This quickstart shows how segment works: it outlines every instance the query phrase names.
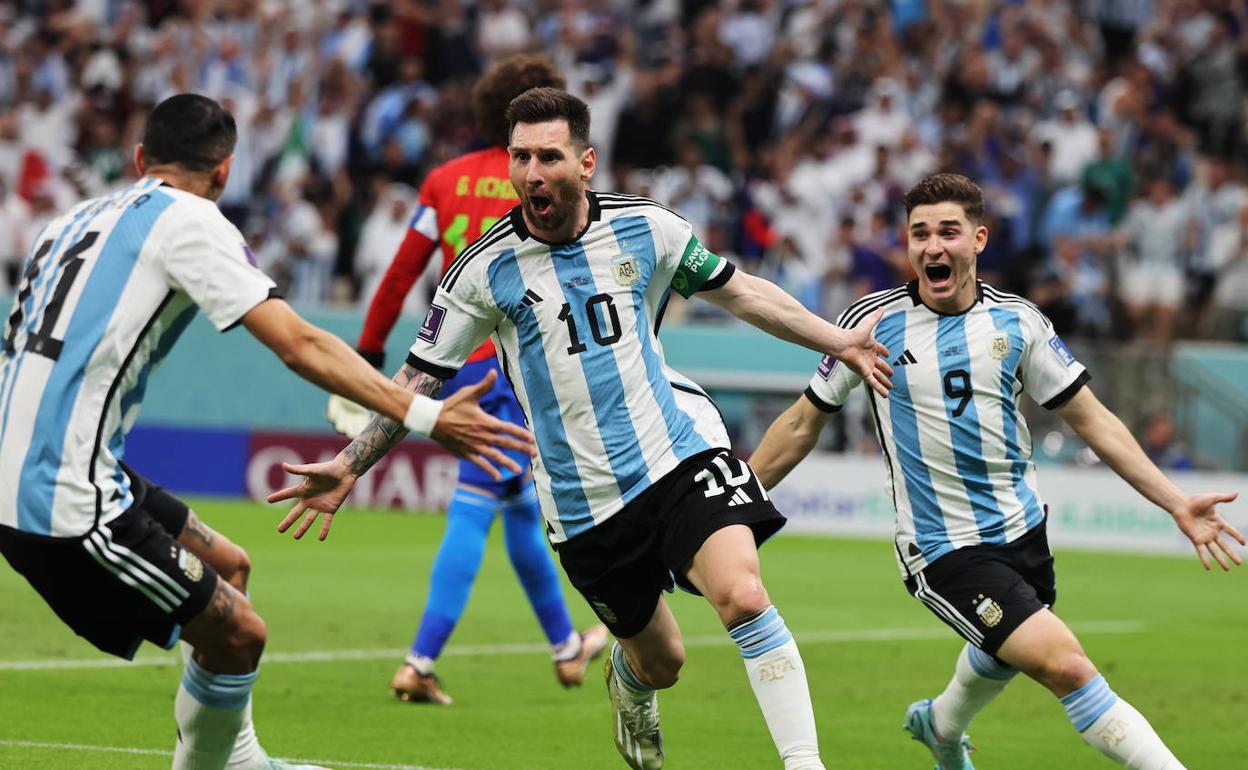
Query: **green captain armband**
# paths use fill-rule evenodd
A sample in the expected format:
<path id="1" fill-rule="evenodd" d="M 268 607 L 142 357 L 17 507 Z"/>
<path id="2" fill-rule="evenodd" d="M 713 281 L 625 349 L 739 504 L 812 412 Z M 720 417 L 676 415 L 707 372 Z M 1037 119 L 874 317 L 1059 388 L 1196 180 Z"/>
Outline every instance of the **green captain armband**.
<path id="1" fill-rule="evenodd" d="M 678 267 L 673 276 L 671 283 L 672 288 L 688 300 L 696 292 L 706 289 L 713 289 L 723 285 L 734 270 L 733 266 L 726 260 L 705 248 L 695 236 L 691 235 L 686 245 Z"/>

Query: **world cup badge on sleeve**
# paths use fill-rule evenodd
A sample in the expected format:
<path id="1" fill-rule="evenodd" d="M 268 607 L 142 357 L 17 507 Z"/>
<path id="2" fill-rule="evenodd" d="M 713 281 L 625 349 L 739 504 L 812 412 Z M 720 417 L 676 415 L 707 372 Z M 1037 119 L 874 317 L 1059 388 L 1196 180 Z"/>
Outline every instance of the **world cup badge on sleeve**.
<path id="1" fill-rule="evenodd" d="M 435 343 L 441 330 L 442 324 L 446 314 L 446 309 L 436 304 L 430 304 L 426 317 L 418 334 L 418 339 L 431 344 Z"/>
<path id="2" fill-rule="evenodd" d="M 618 284 L 625 286 L 629 286 L 637 282 L 640 277 L 640 272 L 638 268 L 637 260 L 630 254 L 623 254 L 612 260 L 613 270 L 615 278 Z"/>

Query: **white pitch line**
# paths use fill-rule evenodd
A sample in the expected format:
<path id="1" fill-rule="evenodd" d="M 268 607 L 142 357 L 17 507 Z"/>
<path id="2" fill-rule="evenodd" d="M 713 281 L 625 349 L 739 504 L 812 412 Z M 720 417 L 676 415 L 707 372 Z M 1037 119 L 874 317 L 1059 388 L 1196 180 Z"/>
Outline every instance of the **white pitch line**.
<path id="1" fill-rule="evenodd" d="M 953 632 L 941 625 L 922 628 L 862 629 L 828 630 L 799 632 L 795 637 L 800 644 L 829 644 L 880 641 L 921 641 L 953 638 Z M 119 668 L 183 665 L 180 656 L 168 655 L 140 656 L 132 661 L 110 658 L 86 659 L 52 659 L 21 661 L 0 661 L 0 670 L 15 671 L 68 670 Z M 408 651 L 404 649 L 386 648 L 382 649 L 356 649 L 266 653 L 261 661 L 266 665 L 299 663 L 402 658 Z M 549 654 L 549 646 L 542 644 L 453 645 L 442 652 L 443 656 L 489 656 Z M 1090 621 L 1070 624 L 1075 633 L 1090 635 L 1138 634 L 1146 631 L 1148 624 L 1138 621 Z M 725 635 L 685 637 L 685 647 L 707 647 L 732 646 L 732 640 Z"/>
<path id="2" fill-rule="evenodd" d="M 109 753 L 163 757 L 172 757 L 174 752 L 166 750 L 116 746 L 70 743 L 60 743 L 5 739 L 0 739 L 0 746 L 51 750 L 58 751 L 71 751 Z M 289 762 L 311 764 L 345 768 L 358 768 L 368 770 L 454 770 L 450 768 L 434 768 L 426 766 L 403 764 L 369 763 L 319 759 L 282 758 Z"/>

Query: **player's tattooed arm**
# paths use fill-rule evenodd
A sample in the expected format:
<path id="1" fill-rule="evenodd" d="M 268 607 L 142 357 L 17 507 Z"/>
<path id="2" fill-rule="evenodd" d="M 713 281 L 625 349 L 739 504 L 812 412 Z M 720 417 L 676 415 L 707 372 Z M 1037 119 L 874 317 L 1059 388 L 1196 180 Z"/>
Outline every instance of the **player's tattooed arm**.
<path id="1" fill-rule="evenodd" d="M 342 452 L 350 473 L 358 478 L 407 435 L 408 430 L 402 423 L 377 414 L 367 426 Z M 420 395 L 435 397 L 443 385 L 443 380 L 418 370 L 406 363 L 395 376 L 395 382 L 406 389 Z"/>

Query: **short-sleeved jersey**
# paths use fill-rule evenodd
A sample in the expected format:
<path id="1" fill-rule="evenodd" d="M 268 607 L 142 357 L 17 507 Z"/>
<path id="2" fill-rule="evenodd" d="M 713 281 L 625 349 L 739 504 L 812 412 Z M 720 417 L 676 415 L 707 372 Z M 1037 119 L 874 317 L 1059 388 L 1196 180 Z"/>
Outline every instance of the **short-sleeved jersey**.
<path id="1" fill-rule="evenodd" d="M 565 244 L 548 244 L 530 234 L 518 206 L 463 253 L 445 275 L 407 361 L 417 369 L 447 380 L 481 341 L 492 333 L 503 365 L 537 439 L 539 454 L 533 465 L 536 486 L 553 542 L 562 542 L 601 523 L 690 456 L 710 448 L 674 395 L 656 330 L 657 315 L 671 289 L 685 296 L 724 285 L 735 268 L 702 246 L 684 219 L 646 198 L 590 193 L 588 227 L 577 239 Z"/>
<path id="2" fill-rule="evenodd" d="M 1048 319 L 1031 302 L 980 283 L 976 303 L 963 314 L 942 314 L 922 304 L 915 280 L 904 286 L 866 296 L 846 309 L 837 323 L 850 329 L 881 307 L 885 312 L 874 334 L 891 351 L 894 387 L 886 400 L 868 390 L 896 507 L 896 548 L 900 564 L 909 576 L 954 549 L 979 544 L 1003 544 L 1018 539 L 1043 521 L 1045 513 L 1037 487 L 1030 434 L 1018 404 L 1023 392 L 1050 410 L 1067 402 L 1091 378 L 1054 331 Z M 825 356 L 804 395 L 825 412 L 838 410 L 861 377 L 836 360 Z"/>
<path id="3" fill-rule="evenodd" d="M 421 186 L 418 206 L 411 219 L 409 227 L 439 246 L 443 256 L 442 274 L 466 248 L 509 212 L 520 200 L 509 178 L 509 155 L 504 147 L 491 147 L 452 160 L 434 169 Z M 468 360 L 477 361 L 494 355 L 493 344 L 487 340 Z"/>
<path id="4" fill-rule="evenodd" d="M 159 179 L 145 178 L 106 197 L 88 200 L 49 224 L 39 236 L 27 261 L 21 289 L 5 326 L 0 361 L 0 525 L 46 536 L 79 536 L 122 513 L 134 502 L 128 479 L 121 467 L 125 435 L 136 419 L 151 372 L 164 357 L 200 307 L 217 329 L 228 329 L 271 294 L 274 284 L 257 268 L 240 232 L 224 218 L 213 202 L 162 184 Z"/>

